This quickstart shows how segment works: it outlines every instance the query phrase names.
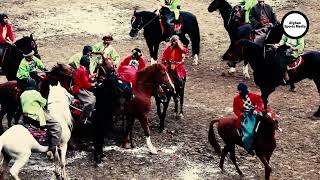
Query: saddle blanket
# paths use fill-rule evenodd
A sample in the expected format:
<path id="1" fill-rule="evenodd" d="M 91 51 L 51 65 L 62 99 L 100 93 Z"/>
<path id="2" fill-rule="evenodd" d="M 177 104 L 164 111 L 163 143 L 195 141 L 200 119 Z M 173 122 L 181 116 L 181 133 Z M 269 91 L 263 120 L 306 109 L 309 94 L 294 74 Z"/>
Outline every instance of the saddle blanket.
<path id="1" fill-rule="evenodd" d="M 48 138 L 48 134 L 47 134 L 46 130 L 41 129 L 34 126 L 30 124 L 23 124 L 23 126 L 27 129 L 40 145 L 44 146 L 48 146 L 49 144 Z"/>

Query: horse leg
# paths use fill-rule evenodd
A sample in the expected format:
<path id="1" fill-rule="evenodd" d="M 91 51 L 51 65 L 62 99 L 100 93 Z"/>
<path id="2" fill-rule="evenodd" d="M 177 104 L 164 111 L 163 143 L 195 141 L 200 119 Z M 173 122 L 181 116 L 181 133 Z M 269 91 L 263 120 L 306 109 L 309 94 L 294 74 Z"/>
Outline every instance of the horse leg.
<path id="1" fill-rule="evenodd" d="M 240 176 L 243 176 L 243 174 L 239 168 L 236 162 L 235 151 L 235 144 L 234 144 L 230 146 L 229 145 L 230 155 L 230 159 L 231 159 L 233 163 L 236 168 L 237 171 Z"/>
<path id="2" fill-rule="evenodd" d="M 320 96 L 320 79 L 316 80 L 315 79 L 315 83 L 317 87 L 317 88 Z M 320 105 L 317 111 L 318 112 L 315 112 L 313 116 L 317 117 L 318 119 L 320 116 Z"/>
<path id="3" fill-rule="evenodd" d="M 223 174 L 225 172 L 224 167 L 223 168 L 225 158 L 228 153 L 229 149 L 228 151 L 228 146 L 227 145 L 223 148 L 220 161 L 219 166 Z"/>
<path id="4" fill-rule="evenodd" d="M 265 167 L 265 179 L 268 180 L 270 179 L 270 174 L 272 171 L 272 169 L 269 165 L 268 161 L 265 157 L 265 156 L 260 153 L 257 152 L 257 155 L 258 157 L 264 165 Z"/>
<path id="5" fill-rule="evenodd" d="M 160 42 L 158 43 L 156 43 L 152 40 L 146 39 L 146 42 L 149 50 L 150 56 L 151 58 L 150 63 L 153 64 L 157 63 L 157 55 L 159 47 Z"/>
<path id="6" fill-rule="evenodd" d="M 264 89 L 260 87 L 262 93 L 261 94 L 262 100 L 263 98 L 264 105 L 264 109 L 267 109 L 268 107 L 268 98 L 270 94 L 270 92 L 265 90 L 262 90 Z"/>
<path id="7" fill-rule="evenodd" d="M 66 158 L 67 148 L 67 144 L 65 144 L 61 146 L 60 151 L 61 149 L 60 160 L 61 176 L 63 179 L 67 179 L 66 168 L 65 170 L 66 162 Z"/>
<path id="8" fill-rule="evenodd" d="M 174 103 L 174 108 L 175 116 L 178 117 L 178 103 L 179 99 L 178 94 L 179 89 L 176 89 L 176 93 L 173 95 Z"/>
<path id="9" fill-rule="evenodd" d="M 184 118 L 183 111 L 184 96 L 184 91 L 186 79 L 184 77 L 183 82 L 183 84 L 181 88 L 180 89 L 180 111 L 179 118 L 182 119 Z"/>
<path id="10" fill-rule="evenodd" d="M 1 166 L 0 178 L 1 180 L 5 178 L 4 177 L 5 170 L 6 172 L 10 161 L 12 159 L 7 153 L 3 152 L 5 153 L 2 153 L 0 151 L 1 155 L 0 155 L 2 159 L 3 157 L 2 168 Z"/>
<path id="11" fill-rule="evenodd" d="M 248 70 L 248 62 L 246 61 L 244 61 L 243 70 L 243 75 L 245 79 L 250 79 L 250 76 Z"/>
<path id="12" fill-rule="evenodd" d="M 31 152 L 32 151 L 28 150 L 22 154 L 18 155 L 18 156 L 15 161 L 13 165 L 10 169 L 9 171 L 12 176 L 13 176 L 15 180 L 20 180 L 19 176 L 18 175 L 21 169 L 27 162 L 28 161 L 31 154 Z"/>
<path id="13" fill-rule="evenodd" d="M 4 131 L 2 123 L 2 120 L 5 114 L 7 113 L 7 109 L 4 104 L 1 104 L 0 117 L 0 133 L 2 134 Z"/>
<path id="14" fill-rule="evenodd" d="M 146 138 L 146 142 L 147 146 L 149 149 L 151 154 L 157 154 L 157 150 L 153 145 L 151 141 L 150 135 L 150 131 L 149 126 L 148 119 L 146 114 L 142 115 L 142 116 L 138 118 L 144 131 Z"/>
<path id="15" fill-rule="evenodd" d="M 94 160 L 98 166 L 100 163 L 101 165 L 103 153 L 104 135 L 104 121 L 107 120 L 112 121 L 112 116 L 108 115 L 108 116 L 105 120 L 104 116 L 96 111 L 96 116 L 97 118 L 93 121 L 94 135 Z"/>
<path id="16" fill-rule="evenodd" d="M 160 119 L 160 125 L 159 130 L 161 133 L 164 129 L 164 122 L 166 117 L 166 113 L 168 108 L 171 97 L 171 96 L 170 94 L 168 98 L 167 96 L 167 102 L 166 100 L 163 104 L 163 109 Z"/>
<path id="17" fill-rule="evenodd" d="M 129 140 L 129 134 L 130 136 L 131 145 L 132 147 L 133 140 L 132 135 L 132 131 L 135 118 L 130 115 L 131 116 L 127 116 L 127 124 L 125 133 L 123 142 L 122 147 L 125 148 L 129 148 L 128 142 Z"/>

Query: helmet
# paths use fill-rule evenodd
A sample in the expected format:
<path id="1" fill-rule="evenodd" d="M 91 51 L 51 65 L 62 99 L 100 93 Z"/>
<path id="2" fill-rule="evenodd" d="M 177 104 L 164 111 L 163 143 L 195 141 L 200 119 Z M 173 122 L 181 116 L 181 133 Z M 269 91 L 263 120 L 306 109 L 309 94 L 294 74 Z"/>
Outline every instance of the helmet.
<path id="1" fill-rule="evenodd" d="M 86 55 L 83 55 L 80 60 L 80 65 L 85 66 L 87 66 L 90 62 L 90 57 Z"/>
<path id="2" fill-rule="evenodd" d="M 111 40 L 112 42 L 113 38 L 113 37 L 111 33 L 107 33 L 103 36 L 102 40 Z"/>
<path id="3" fill-rule="evenodd" d="M 84 46 L 83 51 L 83 55 L 87 55 L 88 52 L 92 52 L 93 50 L 93 48 L 91 46 L 87 45 L 88 46 Z"/>
<path id="4" fill-rule="evenodd" d="M 37 90 L 37 85 L 35 80 L 31 78 L 30 78 L 26 81 L 25 88 L 26 86 L 26 90 Z"/>

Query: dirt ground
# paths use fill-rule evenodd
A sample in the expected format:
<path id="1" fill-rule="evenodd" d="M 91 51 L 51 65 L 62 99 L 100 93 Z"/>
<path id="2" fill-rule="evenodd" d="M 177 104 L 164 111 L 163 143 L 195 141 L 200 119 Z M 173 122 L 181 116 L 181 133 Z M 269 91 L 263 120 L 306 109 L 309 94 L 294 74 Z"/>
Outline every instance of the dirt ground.
<path id="1" fill-rule="evenodd" d="M 221 73 L 227 71 L 226 63 L 219 61 L 229 44 L 219 12 L 208 13 L 207 8 L 211 0 L 198 0 L 196 1 L 182 1 L 182 9 L 194 13 L 198 18 L 201 34 L 201 50 L 199 66 L 191 66 L 191 60 L 186 62 L 188 76 L 186 85 L 185 106 L 185 117 L 182 121 L 175 118 L 171 104 L 166 122 L 167 130 L 163 133 L 159 133 L 157 129 L 159 122 L 154 110 L 150 115 L 151 121 L 151 137 L 154 144 L 159 150 L 159 155 L 150 155 L 146 147 L 141 126 L 137 121 L 134 130 L 137 148 L 127 150 L 117 147 L 111 142 L 106 144 L 105 151 L 108 159 L 101 168 L 94 167 L 92 153 L 85 151 L 77 152 L 68 154 L 67 172 L 71 179 L 241 179 L 228 157 L 225 163 L 226 173 L 222 174 L 218 166 L 220 157 L 213 151 L 207 140 L 208 123 L 214 118 L 230 112 L 237 85 L 243 79 L 240 71 L 233 76 L 221 76 Z M 84 45 L 99 42 L 104 32 L 109 31 L 113 32 L 115 40 L 111 43 L 119 52 L 122 57 L 127 55 L 134 46 L 142 48 L 147 59 L 149 58 L 146 45 L 141 32 L 139 38 L 130 38 L 128 34 L 130 30 L 130 20 L 135 6 L 142 10 L 154 10 L 156 1 L 152 0 L 127 0 L 105 1 L 71 0 L 57 0 L 53 1 L 41 0 L 1 0 L 1 10 L 8 13 L 18 37 L 34 33 L 44 62 L 50 67 L 58 61 L 66 63 L 68 58 L 75 53 L 80 52 Z M 319 104 L 319 95 L 313 82 L 309 80 L 305 80 L 297 84 L 297 93 L 290 93 L 286 87 L 280 87 L 271 95 L 270 100 L 273 110 L 281 116 L 280 125 L 283 129 L 282 133 L 276 133 L 277 145 L 270 162 L 273 171 L 271 175 L 272 179 L 320 179 L 320 135 L 320 121 L 313 121 L 308 118 L 316 109 Z M 297 0 L 265 0 L 273 5 L 279 20 L 287 12 L 293 10 L 300 10 L 306 14 L 310 22 L 310 29 L 305 38 L 307 44 L 306 50 L 319 50 L 320 32 L 320 17 L 317 13 L 320 9 L 320 2 L 316 0 L 303 1 Z M 53 171 L 53 164 L 40 154 L 33 154 L 28 164 L 24 168 L 20 174 L 22 179 L 54 179 Z M 241 169 L 245 175 L 245 179 L 264 179 L 264 169 L 262 163 L 255 157 L 248 156 L 241 148 L 237 147 L 236 155 Z M 246 80 L 251 90 L 259 91 L 252 80 Z M 233 0 L 233 6 L 238 0 Z M 165 46 L 164 42 L 161 47 Z"/>

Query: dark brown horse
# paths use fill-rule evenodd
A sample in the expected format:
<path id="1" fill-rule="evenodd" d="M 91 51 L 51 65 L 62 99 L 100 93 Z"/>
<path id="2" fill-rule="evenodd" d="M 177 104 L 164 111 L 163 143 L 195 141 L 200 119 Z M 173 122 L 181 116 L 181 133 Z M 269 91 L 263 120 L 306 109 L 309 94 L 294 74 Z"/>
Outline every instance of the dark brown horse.
<path id="1" fill-rule="evenodd" d="M 253 147 L 259 159 L 261 160 L 265 167 L 265 179 L 269 179 L 272 170 L 269 165 L 269 161 L 274 150 L 276 146 L 275 131 L 278 127 L 278 124 L 274 113 L 263 113 L 263 116 L 257 116 L 257 122 L 255 136 L 253 144 Z M 217 128 L 220 136 L 226 144 L 222 151 L 221 158 L 219 166 L 224 173 L 224 169 L 223 166 L 225 157 L 230 151 L 230 158 L 235 166 L 239 175 L 243 176 L 243 174 L 239 168 L 236 162 L 235 151 L 235 146 L 236 144 L 243 147 L 242 139 L 239 135 L 238 130 L 234 127 L 234 123 L 238 117 L 235 116 L 231 116 L 227 117 L 215 119 L 210 123 L 208 138 L 210 143 L 213 147 L 217 153 L 221 154 L 221 149 L 216 139 L 213 125 L 218 122 Z"/>
<path id="2" fill-rule="evenodd" d="M 136 120 L 137 118 L 140 122 L 145 134 L 148 147 L 152 153 L 157 153 L 156 148 L 151 144 L 150 134 L 148 114 L 151 110 L 151 97 L 160 85 L 164 84 L 165 86 L 174 88 L 171 82 L 164 66 L 160 64 L 154 64 L 143 69 L 137 72 L 136 77 L 136 87 L 134 90 L 134 98 L 128 101 L 128 102 L 124 108 L 124 112 L 127 117 L 127 124 L 123 146 L 128 147 L 129 137 L 131 133 L 135 118 Z M 103 157 L 103 149 L 105 129 L 107 125 L 112 119 L 115 114 L 119 109 L 118 98 L 116 93 L 112 87 L 114 83 L 109 79 L 111 78 L 106 78 L 101 85 L 97 88 L 95 93 L 97 101 L 96 102 L 96 110 L 94 122 L 94 138 L 95 148 L 94 159 L 98 165 L 100 164 Z"/>

